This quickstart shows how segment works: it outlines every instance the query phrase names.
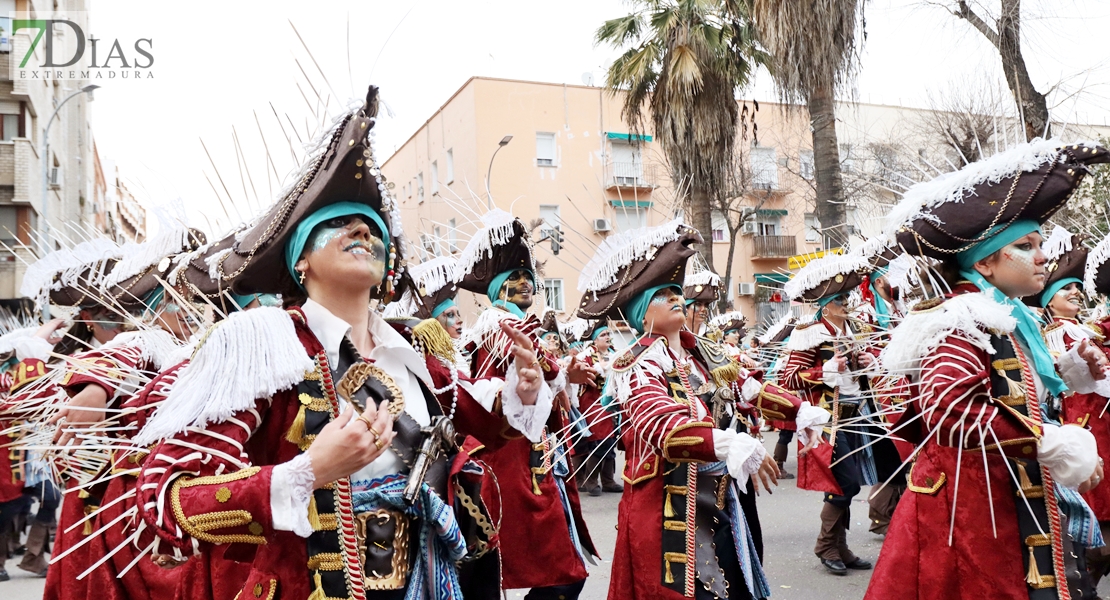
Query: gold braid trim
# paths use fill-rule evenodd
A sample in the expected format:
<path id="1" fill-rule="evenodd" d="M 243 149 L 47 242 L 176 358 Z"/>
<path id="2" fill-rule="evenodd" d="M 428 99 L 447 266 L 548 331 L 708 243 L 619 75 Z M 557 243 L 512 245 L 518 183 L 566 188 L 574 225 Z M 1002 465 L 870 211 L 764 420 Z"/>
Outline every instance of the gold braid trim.
<path id="1" fill-rule="evenodd" d="M 187 488 L 208 485 L 219 485 L 248 478 L 260 472 L 260 467 L 250 467 L 230 474 L 192 478 L 182 477 L 175 481 L 170 490 L 170 502 L 177 524 L 190 536 L 198 540 L 215 544 L 245 543 L 258 544 L 266 544 L 266 538 L 260 535 L 235 534 L 227 535 L 214 535 L 207 532 L 216 529 L 253 524 L 253 518 L 250 512 L 243 510 L 222 511 L 197 515 L 189 517 L 185 515 L 180 499 L 180 490 Z"/>

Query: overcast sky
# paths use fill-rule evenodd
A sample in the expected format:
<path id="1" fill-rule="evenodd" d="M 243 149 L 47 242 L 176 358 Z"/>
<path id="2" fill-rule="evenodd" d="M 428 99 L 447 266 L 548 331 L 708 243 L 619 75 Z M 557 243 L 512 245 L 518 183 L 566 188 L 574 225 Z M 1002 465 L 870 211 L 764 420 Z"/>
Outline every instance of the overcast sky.
<path id="1" fill-rule="evenodd" d="M 169 6 L 147 1 L 91 0 L 91 29 L 98 37 L 153 38 L 154 79 L 102 82 L 93 105 L 93 130 L 102 158 L 115 160 L 123 177 L 145 203 L 160 204 L 182 198 L 195 224 L 211 231 L 229 224 L 206 176 L 227 200 L 224 185 L 237 206 L 229 208 L 233 218 L 246 218 L 275 199 L 279 186 L 275 170 L 283 179 L 295 163 L 269 104 L 273 105 L 289 133 L 291 120 L 304 138 L 313 113 L 301 90 L 311 100 L 330 93 L 345 100 L 363 94 L 368 83 L 377 84 L 393 115 L 377 125 L 379 146 L 385 155 L 401 144 L 472 75 L 579 84 L 588 72 L 599 85 L 616 50 L 593 46 L 593 33 L 604 20 L 626 14 L 630 5 L 618 0 L 501 0 L 280 1 L 194 2 Z M 859 101 L 929 107 L 931 99 L 970 85 L 1003 90 L 998 57 L 983 36 L 938 7 L 916 0 L 871 0 L 867 10 L 867 39 L 857 88 Z M 1099 0 L 1025 0 L 1024 51 L 1038 90 L 1059 86 L 1052 98 L 1054 119 L 1104 122 L 1110 115 L 1110 2 Z M 235 127 L 254 185 L 243 192 L 232 136 Z M 764 71 L 744 96 L 773 101 L 769 77 Z M 270 149 L 273 167 L 266 163 L 255 110 Z M 321 76 L 290 24 L 291 20 L 328 79 Z M 202 139 L 216 165 L 214 170 L 201 144 Z"/>

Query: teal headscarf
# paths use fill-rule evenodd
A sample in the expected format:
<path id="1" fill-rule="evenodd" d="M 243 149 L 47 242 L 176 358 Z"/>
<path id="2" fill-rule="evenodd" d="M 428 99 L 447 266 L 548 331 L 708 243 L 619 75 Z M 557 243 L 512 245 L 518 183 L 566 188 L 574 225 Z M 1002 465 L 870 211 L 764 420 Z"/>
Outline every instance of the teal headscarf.
<path id="1" fill-rule="evenodd" d="M 680 295 L 682 292 L 682 288 L 676 284 L 664 284 L 652 287 L 642 292 L 637 296 L 624 305 L 624 311 L 628 324 L 641 334 L 644 333 L 644 319 L 651 300 L 655 293 L 666 288 L 674 288 Z"/>
<path id="2" fill-rule="evenodd" d="M 439 316 L 449 308 L 457 306 L 455 302 L 454 298 L 448 298 L 435 306 L 431 312 L 431 318 L 436 318 Z"/>
<path id="3" fill-rule="evenodd" d="M 232 293 L 231 295 L 233 300 L 240 310 L 242 310 L 253 301 L 259 298 L 260 294 L 253 294 L 241 295 Z"/>
<path id="4" fill-rule="evenodd" d="M 879 267 L 873 272 L 870 278 L 869 287 L 875 302 L 876 317 L 879 325 L 885 329 L 890 329 L 890 312 L 889 307 L 886 302 L 879 293 L 875 285 L 875 280 L 880 278 L 886 275 L 889 270 L 885 267 Z"/>
<path id="5" fill-rule="evenodd" d="M 1011 314 L 1017 320 L 1016 337 L 1030 352 L 1035 369 L 1049 393 L 1058 396 L 1068 389 L 1058 374 L 1041 332 L 1041 322 L 1023 302 L 1007 297 L 971 266 L 1016 240 L 1034 231 L 1039 231 L 1039 225 L 1034 221 L 1017 221 L 1009 226 L 996 227 L 991 237 L 956 255 L 957 261 L 961 267 L 960 276 L 971 282 L 998 302 L 1011 308 Z"/>
<path id="6" fill-rule="evenodd" d="M 487 287 L 487 296 L 495 307 L 504 308 L 519 318 L 523 319 L 526 315 L 521 309 L 514 304 L 505 300 L 499 299 L 501 290 L 505 283 L 513 272 L 523 269 L 511 269 L 503 272 L 494 277 Z M 524 269 L 528 274 L 534 286 L 535 282 L 534 275 L 531 270 Z"/>
<path id="7" fill-rule="evenodd" d="M 1082 290 L 1083 281 L 1077 278 L 1065 278 L 1050 285 L 1046 288 L 1040 297 L 1040 301 L 1039 303 L 1042 308 L 1047 308 L 1049 303 L 1054 295 L 1068 285 L 1072 283 L 1077 283 Z"/>
<path id="8" fill-rule="evenodd" d="M 389 231 L 380 215 L 369 206 L 365 204 L 353 202 L 339 202 L 321 208 L 302 220 L 296 227 L 292 236 L 286 244 L 285 251 L 287 268 L 300 289 L 305 289 L 299 282 L 299 274 L 295 268 L 296 262 L 300 259 L 309 236 L 315 226 L 330 219 L 350 215 L 362 215 L 371 219 L 380 229 L 387 257 L 390 249 L 390 239 Z"/>
<path id="9" fill-rule="evenodd" d="M 149 292 L 142 298 L 142 302 L 147 312 L 154 313 L 165 297 L 165 288 L 161 285 L 159 285 Z"/>
<path id="10" fill-rule="evenodd" d="M 608 326 L 602 326 L 593 332 L 590 339 L 595 340 L 603 333 L 608 331 Z"/>

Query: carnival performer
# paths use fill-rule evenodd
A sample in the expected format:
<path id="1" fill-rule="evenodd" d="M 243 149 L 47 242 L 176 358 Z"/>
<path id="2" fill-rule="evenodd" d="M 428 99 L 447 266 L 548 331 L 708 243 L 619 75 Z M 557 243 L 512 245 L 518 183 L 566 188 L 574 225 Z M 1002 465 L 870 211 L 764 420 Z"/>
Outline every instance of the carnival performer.
<path id="1" fill-rule="evenodd" d="M 851 502 L 863 486 L 878 483 L 872 453 L 863 434 L 868 428 L 863 422 L 877 412 L 870 395 L 868 373 L 875 365 L 877 351 L 866 337 L 857 341 L 857 331 L 849 321 L 848 296 L 861 282 L 867 272 L 868 258 L 849 253 L 845 255 L 829 255 L 810 262 L 783 287 L 790 299 L 814 302 L 820 307 L 813 320 L 795 327 L 787 346 L 789 352 L 779 378 L 783 385 L 802 395 L 813 404 L 828 407 L 833 414 L 831 430 L 818 440 L 799 437 L 798 487 L 824 493 L 820 530 L 814 551 L 827 572 L 843 576 L 850 570 L 867 570 L 873 567 L 871 562 L 854 554 L 848 544 L 847 535 L 851 521 Z"/>
<path id="2" fill-rule="evenodd" d="M 1081 495 L 1102 479 L 1094 435 L 1079 426 L 1054 422 L 1044 410 L 1069 390 L 1082 393 L 1104 374 L 1105 357 L 1096 347 L 1074 348 L 1054 363 L 1033 313 L 1016 299 L 1043 292 L 1046 261 L 1038 225 L 1063 206 L 1094 163 L 1107 162 L 1108 151 L 1100 146 L 1064 145 L 1055 140 L 1035 140 L 911 188 L 889 215 L 884 232 L 908 252 L 941 261 L 953 294 L 917 305 L 893 333 L 880 358 L 884 369 L 908 376 L 915 387 L 911 396 L 917 432 L 904 425 L 897 434 L 920 445 L 909 474 L 908 490 L 893 517 L 866 599 L 912 596 L 921 599 L 1037 598 L 1094 598 L 1084 563 L 1085 549 L 1103 545 L 1097 522 Z"/>
<path id="3" fill-rule="evenodd" d="M 544 390 L 529 340 L 507 326 L 504 331 L 514 339 L 514 362 L 498 390 L 503 412 L 489 412 L 463 390 L 437 396 L 425 361 L 401 334 L 369 308 L 370 299 L 390 300 L 403 273 L 400 213 L 380 175 L 369 133 L 377 116 L 377 88 L 371 87 L 362 107 L 343 116 L 306 165 L 295 186 L 239 236 L 227 252 L 211 260 L 211 272 L 238 295 L 281 292 L 286 302 L 302 302 L 288 311 L 265 307 L 231 315 L 214 328 L 181 370 L 163 408 L 153 415 L 134 441 L 139 445 L 156 444 L 142 468 L 138 487 L 144 520 L 156 532 L 155 558 L 167 565 L 177 562 L 175 555 L 218 552 L 243 564 L 248 573 L 239 593 L 242 597 L 325 598 L 461 598 L 455 563 L 467 552 L 467 542 L 445 497 L 449 486 L 444 425 L 449 410 L 458 429 L 495 444 L 503 423 L 529 411 Z M 206 595 L 228 599 L 215 580 Z"/>
<path id="4" fill-rule="evenodd" d="M 685 331 L 685 301 L 681 294 L 685 264 L 701 236 L 677 220 L 655 227 L 609 236 L 585 268 L 578 287 L 583 294 L 578 317 L 624 319 L 641 335 L 633 345 L 613 358 L 609 384 L 622 416 L 622 439 L 626 449 L 625 490 L 619 508 L 616 545 L 609 594 L 609 599 L 764 598 L 769 590 L 741 496 L 754 495 L 749 479 L 754 478 L 768 490 L 776 483 L 777 467 L 757 440 L 735 429 L 733 385 L 738 383 L 746 399 L 777 412 L 780 419 L 797 418 L 802 428 L 819 427 L 829 414 L 753 379 L 740 380 L 740 370 L 719 345 Z"/>
<path id="5" fill-rule="evenodd" d="M 600 496 L 604 493 L 623 493 L 623 486 L 616 480 L 616 448 L 618 439 L 615 415 L 607 410 L 600 401 L 612 357 L 611 336 L 607 320 L 598 320 L 588 333 L 589 345 L 578 355 L 576 360 L 583 361 L 598 372 L 597 378 L 577 387 L 578 406 L 590 435 L 575 446 L 576 452 L 586 456 L 579 470 L 581 475 L 578 479 L 579 490 L 594 496 Z"/>
<path id="6" fill-rule="evenodd" d="M 483 487 L 483 496 L 492 513 L 502 515 L 499 537 L 501 548 L 501 584 L 503 589 L 530 588 L 527 599 L 578 598 L 588 574 L 586 564 L 597 555 L 581 514 L 577 487 L 565 481 L 570 476 L 568 436 L 561 435 L 568 423 L 564 412 L 570 407 L 565 391 L 568 380 L 580 384 L 596 375 L 586 364 L 575 362 L 564 372 L 553 355 L 540 351 L 540 320 L 528 312 L 538 287 L 532 243 L 522 222 L 506 212 L 496 209 L 482 216 L 483 227 L 477 231 L 460 254 L 456 278 L 459 287 L 489 298 L 492 306 L 484 310 L 460 341 L 470 360 L 470 376 L 476 379 L 502 378 L 511 358 L 507 353 L 508 340 L 500 328 L 502 323 L 510 324 L 530 338 L 549 391 L 561 399 L 558 407 L 537 402 L 532 422 L 505 432 L 502 446 L 482 448 L 473 455 L 488 465 L 491 479 Z"/>
<path id="7" fill-rule="evenodd" d="M 707 329 L 711 321 L 711 313 L 715 310 L 715 306 L 720 299 L 720 276 L 707 266 L 700 255 L 693 255 L 690 260 L 684 281 L 683 293 L 686 305 L 686 324 L 687 330 L 696 335 L 708 335 Z"/>

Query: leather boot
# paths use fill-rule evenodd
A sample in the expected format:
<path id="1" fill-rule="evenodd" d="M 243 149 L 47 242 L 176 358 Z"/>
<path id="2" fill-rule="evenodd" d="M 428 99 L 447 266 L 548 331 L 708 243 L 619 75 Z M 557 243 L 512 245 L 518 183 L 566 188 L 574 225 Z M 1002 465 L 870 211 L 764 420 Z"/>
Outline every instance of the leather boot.
<path id="1" fill-rule="evenodd" d="M 615 471 L 616 467 L 615 452 L 611 451 L 601 460 L 600 474 L 601 484 L 603 492 L 612 493 L 622 493 L 624 489 L 622 485 L 615 479 Z"/>
<path id="2" fill-rule="evenodd" d="M 570 459 L 572 472 L 579 492 L 583 492 L 587 491 L 586 485 L 587 477 L 584 466 L 585 458 L 583 453 L 576 452 L 570 456 Z"/>
<path id="3" fill-rule="evenodd" d="M 840 548 L 840 536 L 845 510 L 828 502 L 823 502 L 820 516 L 821 522 L 821 527 L 814 551 L 817 557 L 823 560 L 841 561 Z"/>
<path id="4" fill-rule="evenodd" d="M 591 496 L 602 496 L 602 487 L 599 483 L 599 475 L 601 463 L 601 458 L 595 451 L 587 456 L 583 469 L 585 476 L 584 491 Z"/>
<path id="5" fill-rule="evenodd" d="M 795 479 L 794 475 L 786 471 L 784 465 L 788 455 L 788 446 L 785 444 L 777 443 L 773 454 L 773 458 L 777 464 L 780 472 L 779 479 Z"/>
<path id="6" fill-rule="evenodd" d="M 33 519 L 26 545 L 27 550 L 18 566 L 22 570 L 30 572 L 40 577 L 46 577 L 48 562 L 44 557 L 50 526 Z"/>

